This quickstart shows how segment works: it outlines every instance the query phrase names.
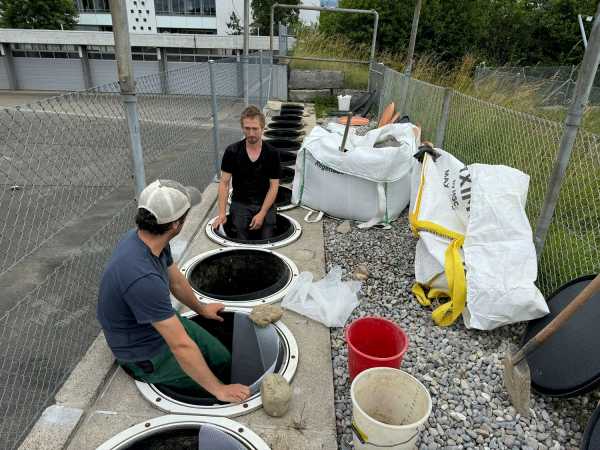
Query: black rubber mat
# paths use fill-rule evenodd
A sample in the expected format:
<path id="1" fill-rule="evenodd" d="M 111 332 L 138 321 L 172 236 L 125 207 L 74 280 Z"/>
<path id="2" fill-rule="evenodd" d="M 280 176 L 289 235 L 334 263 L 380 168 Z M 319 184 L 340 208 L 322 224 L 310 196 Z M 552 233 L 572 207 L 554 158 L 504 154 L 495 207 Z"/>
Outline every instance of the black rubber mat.
<path id="1" fill-rule="evenodd" d="M 269 123 L 268 128 L 272 130 L 302 130 L 304 126 L 301 122 L 291 121 L 280 121 L 278 122 L 273 122 Z"/>
<path id="2" fill-rule="evenodd" d="M 264 132 L 265 137 L 270 138 L 284 139 L 297 141 L 302 138 L 302 132 L 295 130 L 268 130 Z"/>
<path id="3" fill-rule="evenodd" d="M 556 397 L 570 397 L 582 394 L 591 390 L 600 383 L 600 354 L 596 346 L 600 340 L 600 293 L 598 293 L 576 312 L 566 324 L 527 358 L 531 372 L 532 388 L 539 393 Z M 529 323 L 523 339 L 523 343 L 532 337 L 560 313 L 595 276 L 591 275 L 576 279 L 564 285 L 549 297 L 548 302 L 550 314 Z"/>
<path id="4" fill-rule="evenodd" d="M 580 449 L 583 450 L 596 450 L 600 449 L 600 404 L 594 411 L 590 419 L 589 420 L 584 433 L 583 436 Z"/>
<path id="5" fill-rule="evenodd" d="M 289 114 L 279 115 L 271 117 L 271 121 L 274 122 L 290 122 L 301 123 L 302 121 L 302 116 L 301 114 L 297 114 L 287 113 Z"/>
<path id="6" fill-rule="evenodd" d="M 276 149 L 286 151 L 296 151 L 300 149 L 301 145 L 300 143 L 294 140 L 282 139 L 268 139 L 264 141 L 270 146 Z"/>

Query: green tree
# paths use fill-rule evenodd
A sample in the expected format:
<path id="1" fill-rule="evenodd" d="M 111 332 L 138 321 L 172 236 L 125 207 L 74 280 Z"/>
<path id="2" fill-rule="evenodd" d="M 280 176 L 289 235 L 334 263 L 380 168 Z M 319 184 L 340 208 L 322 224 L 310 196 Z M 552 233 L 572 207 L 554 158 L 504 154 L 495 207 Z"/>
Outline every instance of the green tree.
<path id="1" fill-rule="evenodd" d="M 7 28 L 40 29 L 63 29 L 68 30 L 73 29 L 77 22 L 77 12 L 73 0 L 0 0 L 0 26 Z"/>
<path id="2" fill-rule="evenodd" d="M 230 16 L 229 20 L 226 25 L 228 30 L 227 33 L 231 35 L 241 35 L 243 32 L 243 28 L 241 24 L 240 18 L 237 15 L 235 11 L 233 11 Z"/>
<path id="3" fill-rule="evenodd" d="M 270 33 L 270 22 L 271 8 L 274 3 L 277 3 L 277 0 L 252 0 L 251 3 L 253 22 L 252 27 L 255 29 L 260 29 L 262 35 L 266 35 Z M 275 8 L 274 21 L 275 25 L 273 33 L 278 34 L 277 24 L 282 23 L 288 25 L 295 25 L 298 21 L 299 11 L 294 9 Z M 288 0 L 284 3 L 292 5 L 300 5 L 301 1 L 299 0 Z"/>

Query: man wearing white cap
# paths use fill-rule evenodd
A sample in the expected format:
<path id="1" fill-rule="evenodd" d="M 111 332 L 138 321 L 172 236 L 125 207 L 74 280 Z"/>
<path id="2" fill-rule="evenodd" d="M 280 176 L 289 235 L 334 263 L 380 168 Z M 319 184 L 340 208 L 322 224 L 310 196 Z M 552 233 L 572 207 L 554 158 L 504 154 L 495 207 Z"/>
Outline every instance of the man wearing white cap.
<path id="1" fill-rule="evenodd" d="M 117 246 L 104 271 L 100 285 L 97 317 L 103 329 L 107 341 L 119 364 L 136 379 L 204 395 L 208 392 L 222 402 L 237 402 L 245 400 L 249 395 L 249 387 L 237 384 L 224 384 L 230 375 L 231 353 L 214 337 L 197 324 L 177 314 L 171 305 L 170 292 L 185 305 L 205 318 L 222 321 L 219 312 L 224 308 L 222 304 L 200 304 L 188 282 L 172 259 L 169 241 L 181 232 L 188 210 L 201 199 L 200 192 L 193 188 L 187 188 L 172 180 L 157 180 L 146 187 L 140 195 L 136 220 L 137 228 L 127 232 Z"/>

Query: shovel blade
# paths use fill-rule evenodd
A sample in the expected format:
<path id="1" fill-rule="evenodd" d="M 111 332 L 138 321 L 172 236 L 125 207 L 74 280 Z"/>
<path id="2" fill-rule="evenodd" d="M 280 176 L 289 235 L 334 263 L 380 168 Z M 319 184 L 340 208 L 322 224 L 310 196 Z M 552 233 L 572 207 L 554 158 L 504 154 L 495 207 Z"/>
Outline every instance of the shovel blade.
<path id="1" fill-rule="evenodd" d="M 526 358 L 523 358 L 518 364 L 514 365 L 511 357 L 519 350 L 515 346 L 511 346 L 510 351 L 503 359 L 504 373 L 504 384 L 510 398 L 512 404 L 518 413 L 525 417 L 529 417 L 530 408 L 531 386 L 531 379 L 530 370 Z"/>

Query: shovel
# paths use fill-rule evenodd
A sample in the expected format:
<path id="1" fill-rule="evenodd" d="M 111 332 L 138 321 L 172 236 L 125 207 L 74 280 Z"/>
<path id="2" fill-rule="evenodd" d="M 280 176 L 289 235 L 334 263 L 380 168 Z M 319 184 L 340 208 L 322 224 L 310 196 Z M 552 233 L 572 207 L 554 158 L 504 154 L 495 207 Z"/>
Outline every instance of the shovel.
<path id="1" fill-rule="evenodd" d="M 504 369 L 504 383 L 512 403 L 518 413 L 525 417 L 529 416 L 531 381 L 530 370 L 526 360 L 526 356 L 533 352 L 549 338 L 555 334 L 571 317 L 574 313 L 590 299 L 594 294 L 600 291 L 600 274 L 598 274 L 555 318 L 517 351 L 515 346 L 511 346 L 511 352 L 505 356 L 503 361 Z M 557 355 L 557 360 L 560 360 L 560 355 Z"/>

